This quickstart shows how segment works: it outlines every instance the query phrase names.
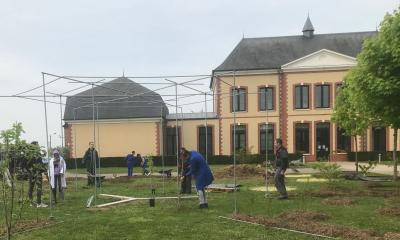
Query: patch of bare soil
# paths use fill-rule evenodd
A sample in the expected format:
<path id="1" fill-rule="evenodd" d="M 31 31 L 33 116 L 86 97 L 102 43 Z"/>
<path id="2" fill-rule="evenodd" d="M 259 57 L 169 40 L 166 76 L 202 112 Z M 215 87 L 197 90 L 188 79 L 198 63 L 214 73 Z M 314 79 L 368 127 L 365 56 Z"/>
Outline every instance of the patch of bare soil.
<path id="1" fill-rule="evenodd" d="M 400 196 L 400 192 L 395 189 L 387 189 L 389 188 L 383 189 L 375 188 L 367 192 L 367 194 L 370 196 L 373 196 L 386 198 L 390 198 L 398 196 Z"/>
<path id="2" fill-rule="evenodd" d="M 384 240 L 399 240 L 400 238 L 400 233 L 398 233 L 388 232 L 384 234 Z"/>
<path id="3" fill-rule="evenodd" d="M 395 186 L 388 184 L 387 184 L 380 182 L 368 182 L 368 181 L 363 184 L 368 188 L 392 188 Z"/>
<path id="4" fill-rule="evenodd" d="M 240 214 L 231 216 L 234 219 L 256 223 L 271 227 L 277 227 L 306 232 L 309 233 L 354 240 L 385 240 L 398 239 L 397 237 L 399 233 L 387 233 L 384 235 L 380 235 L 374 231 L 355 228 L 346 226 L 324 223 L 322 222 L 330 218 L 327 215 L 315 212 L 305 211 L 297 211 L 295 212 L 290 212 L 282 214 L 274 218 L 269 218 L 269 219 L 259 216 L 244 215 Z"/>
<path id="5" fill-rule="evenodd" d="M 306 190 L 303 194 L 308 195 L 314 197 L 326 198 L 337 197 L 349 197 L 360 196 L 364 196 L 368 193 L 365 190 L 346 187 L 347 186 L 343 186 L 337 185 L 339 186 L 324 186 L 317 190 Z"/>
<path id="6" fill-rule="evenodd" d="M 377 210 L 378 212 L 379 213 L 383 215 L 389 215 L 396 216 L 400 216 L 400 207 L 384 207 L 386 208 L 382 208 Z"/>
<path id="7" fill-rule="evenodd" d="M 322 188 L 324 189 L 316 190 L 305 191 L 305 194 L 314 197 L 326 198 L 335 197 L 342 197 L 359 195 L 359 192 L 354 192 L 350 190 L 348 191 L 340 190 L 336 190 L 328 189 Z"/>
<path id="8" fill-rule="evenodd" d="M 398 197 L 394 197 L 390 198 L 386 198 L 384 201 L 385 205 L 387 206 L 391 206 L 396 205 L 400 202 L 400 198 Z"/>
<path id="9" fill-rule="evenodd" d="M 34 220 L 29 220 L 20 221 L 15 224 L 12 229 L 12 234 L 15 234 L 21 232 L 25 232 L 30 231 L 34 229 L 37 229 L 46 227 L 57 224 L 57 222 L 48 220 L 46 219 L 42 219 L 38 221 Z M 4 228 L 0 228 L 0 237 L 4 237 L 7 235 L 7 231 L 6 228 L 2 227 Z"/>
<path id="10" fill-rule="evenodd" d="M 349 189 L 345 190 L 345 189 L 322 188 L 319 190 L 306 190 L 304 194 L 309 195 L 315 197 L 327 198 L 332 197 L 344 197 L 365 196 L 370 196 L 387 198 L 391 198 L 395 197 L 400 196 L 400 193 L 394 191 L 390 189 L 384 189 L 374 188 L 366 190 L 360 189 Z"/>
<path id="11" fill-rule="evenodd" d="M 257 167 L 252 165 L 246 164 L 238 164 L 240 165 L 236 165 L 236 176 L 239 177 L 251 177 L 265 174 L 265 169 L 261 167 Z M 226 178 L 233 177 L 234 175 L 234 165 L 230 165 L 214 173 L 215 177 L 220 178 Z"/>
<path id="12" fill-rule="evenodd" d="M 356 201 L 350 198 L 344 197 L 341 198 L 335 197 L 331 198 L 327 198 L 322 200 L 321 203 L 327 205 L 344 206 L 348 206 L 352 205 L 356 203 Z"/>
<path id="13" fill-rule="evenodd" d="M 137 175 L 133 176 L 119 176 L 108 179 L 106 180 L 110 182 L 115 182 L 120 183 L 129 182 L 139 179 L 145 178 L 145 176 L 140 175 Z"/>

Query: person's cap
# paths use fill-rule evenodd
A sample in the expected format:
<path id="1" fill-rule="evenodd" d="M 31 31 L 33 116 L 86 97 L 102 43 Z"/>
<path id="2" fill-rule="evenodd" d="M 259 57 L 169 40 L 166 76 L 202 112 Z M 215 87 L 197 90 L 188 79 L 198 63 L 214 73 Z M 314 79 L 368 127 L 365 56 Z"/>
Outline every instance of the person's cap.
<path id="1" fill-rule="evenodd" d="M 53 155 L 59 154 L 58 155 L 60 154 L 58 150 L 57 149 L 53 151 Z"/>

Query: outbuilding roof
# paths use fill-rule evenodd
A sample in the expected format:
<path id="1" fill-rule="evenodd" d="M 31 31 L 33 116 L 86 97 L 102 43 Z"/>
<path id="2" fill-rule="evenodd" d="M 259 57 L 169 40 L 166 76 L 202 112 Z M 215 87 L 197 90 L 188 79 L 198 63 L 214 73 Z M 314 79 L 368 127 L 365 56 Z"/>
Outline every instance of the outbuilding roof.
<path id="1" fill-rule="evenodd" d="M 87 90 L 67 98 L 64 116 L 64 120 L 92 120 L 94 115 L 95 119 L 123 119 L 146 118 L 161 118 L 161 114 L 164 118 L 169 112 L 164 102 L 159 94 L 125 77 L 120 77 L 109 82 L 98 85 L 92 89 Z M 95 102 L 95 110 L 93 111 L 92 94 Z"/>

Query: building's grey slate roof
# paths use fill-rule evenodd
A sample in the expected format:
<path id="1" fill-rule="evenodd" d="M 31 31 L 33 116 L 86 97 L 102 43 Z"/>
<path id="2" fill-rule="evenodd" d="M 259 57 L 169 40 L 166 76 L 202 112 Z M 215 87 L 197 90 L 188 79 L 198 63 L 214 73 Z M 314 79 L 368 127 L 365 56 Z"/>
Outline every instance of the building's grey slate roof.
<path id="1" fill-rule="evenodd" d="M 95 118 L 102 119 L 121 119 L 144 118 L 161 118 L 161 111 L 164 117 L 168 114 L 168 110 L 160 95 L 129 79 L 125 77 L 121 77 L 100 85 L 93 88 L 94 101 L 98 104 L 98 111 L 95 110 Z M 93 119 L 92 102 L 92 90 L 90 89 L 67 98 L 64 116 L 64 120 L 89 120 Z M 110 101 L 106 103 L 100 103 L 104 101 Z M 128 98 L 124 96 L 133 96 Z"/>
<path id="2" fill-rule="evenodd" d="M 199 112 L 197 113 L 182 113 L 175 114 L 177 113 L 168 114 L 166 117 L 167 120 L 173 120 L 177 118 L 179 119 L 177 120 L 204 120 L 207 116 L 207 119 L 216 119 L 217 117 L 217 113 L 213 112 L 206 112 L 208 113 L 203 112 Z"/>
<path id="3" fill-rule="evenodd" d="M 377 31 L 369 32 L 336 33 L 330 34 L 317 34 L 310 38 L 304 37 L 303 35 L 259 38 L 243 38 L 221 65 L 216 68 L 213 72 L 223 71 L 269 69 L 278 69 L 283 65 L 322 49 L 326 49 L 353 57 L 357 56 L 361 49 L 363 40 L 366 38 L 376 35 Z"/>

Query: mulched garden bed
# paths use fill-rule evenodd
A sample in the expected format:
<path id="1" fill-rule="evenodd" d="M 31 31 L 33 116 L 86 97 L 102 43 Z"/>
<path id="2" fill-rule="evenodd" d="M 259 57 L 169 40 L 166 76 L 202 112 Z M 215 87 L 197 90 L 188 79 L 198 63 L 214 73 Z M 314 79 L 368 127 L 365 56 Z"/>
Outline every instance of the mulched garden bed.
<path id="1" fill-rule="evenodd" d="M 236 177 L 252 177 L 265 174 L 265 168 L 261 167 L 257 167 L 252 165 L 246 164 L 239 164 L 241 165 L 236 165 Z M 220 170 L 215 172 L 214 175 L 217 178 L 229 178 L 234 176 L 234 165 L 230 165 Z"/>
<path id="2" fill-rule="evenodd" d="M 340 225 L 324 223 L 322 222 L 329 219 L 328 215 L 316 212 L 306 211 L 296 211 L 285 213 L 273 218 L 265 218 L 261 216 L 255 216 L 240 214 L 230 216 L 234 219 L 256 223 L 271 227 L 277 227 L 300 231 L 315 234 L 333 237 L 337 237 L 354 240 L 386 240 L 399 239 L 398 237 L 400 233 L 394 233 L 388 232 L 383 235 L 371 230 L 366 230 Z"/>
<path id="3" fill-rule="evenodd" d="M 334 197 L 332 198 L 327 198 L 322 200 L 321 203 L 327 205 L 344 206 L 348 206 L 352 205 L 356 203 L 356 201 L 350 198 L 343 197 L 341 198 Z"/>
<path id="4" fill-rule="evenodd" d="M 19 221 L 13 226 L 12 230 L 12 234 L 15 234 L 23 232 L 27 232 L 35 229 L 39 229 L 52 226 L 57 224 L 59 223 L 55 221 L 51 221 L 47 219 L 42 219 L 38 221 L 34 220 L 27 220 Z M 5 227 L 1 228 L 0 229 L 0 238 L 2 238 L 6 237 L 7 233 L 7 231 Z"/>
<path id="5" fill-rule="evenodd" d="M 386 208 L 382 208 L 377 210 L 379 214 L 385 215 L 400 216 L 400 207 L 384 207 Z"/>

